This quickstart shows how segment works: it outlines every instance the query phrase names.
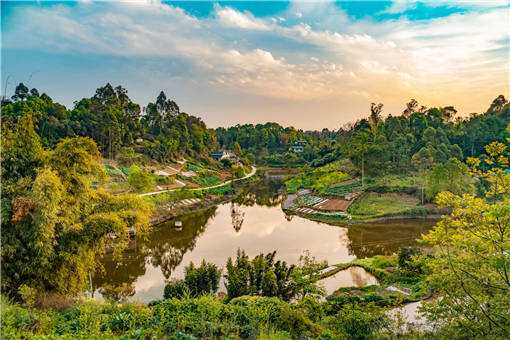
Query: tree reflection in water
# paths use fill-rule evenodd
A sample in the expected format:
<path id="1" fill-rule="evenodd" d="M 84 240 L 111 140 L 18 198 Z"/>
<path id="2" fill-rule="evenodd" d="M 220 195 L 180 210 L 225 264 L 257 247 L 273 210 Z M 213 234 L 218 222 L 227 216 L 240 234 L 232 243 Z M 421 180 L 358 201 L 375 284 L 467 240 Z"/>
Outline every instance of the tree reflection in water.
<path id="1" fill-rule="evenodd" d="M 384 223 L 372 223 L 368 225 L 353 225 L 346 228 L 327 225 L 298 217 L 286 216 L 279 206 L 283 199 L 281 182 L 273 181 L 261 181 L 239 189 L 241 193 L 231 203 L 207 209 L 191 212 L 178 218 L 182 223 L 182 228 L 175 229 L 175 219 L 154 227 L 145 238 L 138 238 L 132 242 L 131 247 L 118 258 L 114 258 L 112 254 L 108 254 L 101 259 L 104 271 L 98 270 L 93 277 L 93 287 L 99 288 L 103 295 L 118 300 L 131 296 L 135 290 L 135 284 L 140 290 L 138 279 L 145 277 L 151 282 L 155 281 L 161 291 L 165 279 L 178 275 L 184 257 L 198 261 L 205 257 L 205 260 L 216 261 L 219 266 L 223 265 L 228 257 L 233 255 L 239 246 L 255 252 L 265 248 L 269 251 L 277 250 L 280 257 L 284 257 L 290 263 L 298 258 L 302 251 L 307 249 L 313 254 L 332 263 L 348 261 L 355 257 L 362 258 L 382 254 L 391 254 L 397 252 L 400 247 L 414 244 L 416 239 L 433 225 L 431 220 L 399 221 L 394 220 Z M 200 247 L 196 247 L 199 238 L 202 241 Z"/>
<path id="2" fill-rule="evenodd" d="M 391 220 L 384 222 L 380 222 L 365 224 L 353 225 L 348 228 L 347 236 L 350 241 L 348 245 L 349 252 L 359 258 L 372 257 L 376 255 L 390 255 L 397 252 L 401 247 L 406 246 L 415 245 L 420 237 L 434 225 L 434 221 L 425 219 L 421 220 Z"/>
<path id="3" fill-rule="evenodd" d="M 232 201 L 235 203 L 246 206 L 252 206 L 256 204 L 262 206 L 272 207 L 280 205 L 284 198 L 283 190 L 284 192 L 284 183 L 280 180 L 265 179 L 260 181 L 251 183 L 241 188 L 238 196 Z"/>
<path id="4" fill-rule="evenodd" d="M 174 269 L 180 264 L 185 253 L 194 249 L 198 237 L 205 231 L 208 220 L 215 215 L 217 206 L 207 209 L 180 216 L 179 219 L 182 223 L 183 227 L 179 229 L 174 228 L 175 220 L 171 220 L 158 226 L 153 227 L 150 233 L 143 238 L 139 238 L 132 242 L 130 249 L 126 250 L 120 258 L 115 258 L 112 253 L 104 256 L 101 261 L 103 269 L 97 272 L 93 281 L 94 287 L 102 287 L 108 289 L 107 293 L 113 291 L 113 287 L 118 287 L 127 285 L 132 285 L 134 281 L 145 273 L 147 263 L 160 268 L 165 278 L 169 279 Z"/>

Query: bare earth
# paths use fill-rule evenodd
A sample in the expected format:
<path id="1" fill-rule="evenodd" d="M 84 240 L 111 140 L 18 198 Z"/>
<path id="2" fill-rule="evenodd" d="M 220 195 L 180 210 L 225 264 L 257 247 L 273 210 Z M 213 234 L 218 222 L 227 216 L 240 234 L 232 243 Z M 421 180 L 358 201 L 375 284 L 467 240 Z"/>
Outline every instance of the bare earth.
<path id="1" fill-rule="evenodd" d="M 345 212 L 349 206 L 352 202 L 352 201 L 345 200 L 341 199 L 330 199 L 322 203 L 314 208 L 325 211 L 340 211 Z"/>

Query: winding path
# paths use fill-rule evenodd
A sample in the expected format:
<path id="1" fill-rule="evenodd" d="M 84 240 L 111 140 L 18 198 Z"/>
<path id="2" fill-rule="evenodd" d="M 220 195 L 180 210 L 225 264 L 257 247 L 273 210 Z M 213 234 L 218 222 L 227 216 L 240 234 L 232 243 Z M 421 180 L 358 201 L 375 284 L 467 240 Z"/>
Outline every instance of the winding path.
<path id="1" fill-rule="evenodd" d="M 244 176 L 240 178 L 235 179 L 226 181 L 218 184 L 206 187 L 197 188 L 189 189 L 187 190 L 194 191 L 207 190 L 216 188 L 224 186 L 234 182 L 246 179 L 253 176 L 256 172 L 257 170 L 255 166 L 252 166 L 252 168 L 251 172 Z M 177 188 L 173 189 L 170 189 L 152 192 L 141 194 L 138 196 L 151 196 L 163 193 L 170 192 L 182 189 L 183 188 Z"/>

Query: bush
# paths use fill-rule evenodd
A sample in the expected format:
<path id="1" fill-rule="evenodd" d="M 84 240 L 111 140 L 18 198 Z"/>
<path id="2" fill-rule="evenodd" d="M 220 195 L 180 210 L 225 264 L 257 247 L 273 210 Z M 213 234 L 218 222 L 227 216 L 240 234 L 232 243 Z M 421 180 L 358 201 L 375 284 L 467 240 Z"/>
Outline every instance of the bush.
<path id="1" fill-rule="evenodd" d="M 179 299 L 184 297 L 185 296 L 189 295 L 189 290 L 184 280 L 172 280 L 165 285 L 164 292 L 164 298 L 167 299 L 173 298 L 177 298 Z"/>
<path id="2" fill-rule="evenodd" d="M 145 191 L 152 190 L 155 185 L 155 180 L 153 175 L 143 170 L 139 166 L 133 165 L 129 168 L 128 177 L 128 182 L 131 187 L 136 191 Z"/>
<path id="3" fill-rule="evenodd" d="M 350 339 L 364 339 L 371 338 L 380 330 L 388 324 L 388 320 L 383 311 L 377 308 L 369 306 L 362 309 L 355 304 L 350 304 L 341 309 L 331 321 L 332 321 L 331 327 L 337 330 L 338 333 L 343 334 L 343 337 Z"/>
<path id="4" fill-rule="evenodd" d="M 254 295 L 272 297 L 277 297 L 285 301 L 289 301 L 295 298 L 302 299 L 309 295 L 324 295 L 323 289 L 316 284 L 320 278 L 320 270 L 326 268 L 328 263 L 317 261 L 307 253 L 300 257 L 299 264 L 288 266 L 285 261 L 275 260 L 276 252 L 265 254 L 260 254 L 251 259 L 242 251 L 238 250 L 237 256 L 235 261 L 229 258 L 226 265 L 227 272 L 225 276 L 226 282 L 227 294 L 229 299 L 245 295 Z"/>
<path id="5" fill-rule="evenodd" d="M 164 289 L 164 298 L 167 299 L 171 298 L 198 297 L 207 294 L 212 294 L 216 293 L 219 287 L 219 283 L 221 276 L 221 270 L 214 264 L 202 261 L 201 265 L 196 268 L 192 261 L 185 269 L 185 276 L 184 280 L 173 280 L 167 283 Z"/>
<path id="6" fill-rule="evenodd" d="M 199 267 L 195 267 L 192 261 L 185 269 L 185 277 L 184 281 L 190 292 L 192 296 L 196 297 L 205 294 L 212 294 L 216 293 L 219 287 L 219 283 L 221 275 L 221 271 L 216 265 L 211 263 L 207 263 L 203 260 Z"/>
<path id="7" fill-rule="evenodd" d="M 37 297 L 37 290 L 25 284 L 22 284 L 18 289 L 18 294 L 20 295 L 21 299 L 23 302 L 27 307 L 31 307 L 35 304 Z"/>

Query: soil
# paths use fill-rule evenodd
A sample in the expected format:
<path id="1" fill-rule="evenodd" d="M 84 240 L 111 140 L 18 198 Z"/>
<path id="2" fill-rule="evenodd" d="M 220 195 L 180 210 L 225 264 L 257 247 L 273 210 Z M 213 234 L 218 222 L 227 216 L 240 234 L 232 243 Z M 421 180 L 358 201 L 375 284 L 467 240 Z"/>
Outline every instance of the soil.
<path id="1" fill-rule="evenodd" d="M 345 200 L 341 199 L 330 199 L 325 202 L 315 207 L 316 209 L 326 211 L 339 211 L 346 212 L 352 201 Z"/>

